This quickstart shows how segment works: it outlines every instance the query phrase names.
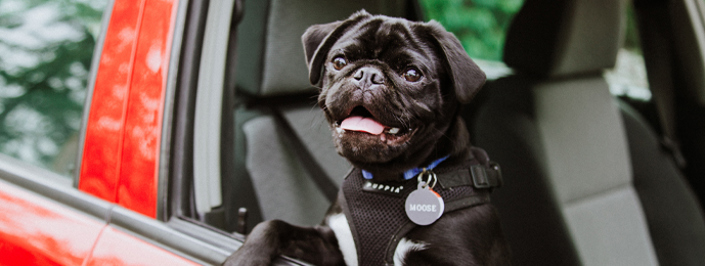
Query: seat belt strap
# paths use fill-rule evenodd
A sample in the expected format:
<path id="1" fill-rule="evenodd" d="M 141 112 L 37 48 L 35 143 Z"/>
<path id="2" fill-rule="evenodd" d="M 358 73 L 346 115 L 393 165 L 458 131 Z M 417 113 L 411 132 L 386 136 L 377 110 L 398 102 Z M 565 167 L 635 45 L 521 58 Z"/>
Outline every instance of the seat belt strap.
<path id="1" fill-rule="evenodd" d="M 649 87 L 652 93 L 661 128 L 661 144 L 663 148 L 670 152 L 677 166 L 682 169 L 686 167 L 686 161 L 681 152 L 676 130 L 676 120 L 673 77 L 673 55 L 672 46 L 669 40 L 672 39 L 671 33 L 662 25 L 669 25 L 668 20 L 662 13 L 659 6 L 645 4 L 636 6 L 637 16 L 639 21 L 643 53 L 650 55 L 644 57 L 647 67 Z"/>
<path id="2" fill-rule="evenodd" d="M 276 124 L 277 132 L 285 138 L 286 142 L 285 144 L 294 152 L 298 161 L 299 161 L 318 188 L 331 203 L 337 198 L 338 188 L 336 184 L 332 182 L 330 178 L 320 165 L 319 165 L 310 152 L 302 142 L 291 125 L 278 108 L 271 108 L 274 120 Z"/>

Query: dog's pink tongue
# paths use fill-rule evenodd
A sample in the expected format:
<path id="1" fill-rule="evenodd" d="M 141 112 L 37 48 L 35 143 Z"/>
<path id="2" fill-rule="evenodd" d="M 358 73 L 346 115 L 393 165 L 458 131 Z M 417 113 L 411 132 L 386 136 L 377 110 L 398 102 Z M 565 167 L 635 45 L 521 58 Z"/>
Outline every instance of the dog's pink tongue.
<path id="1" fill-rule="evenodd" d="M 371 118 L 364 117 L 358 116 L 351 116 L 342 121 L 340 127 L 345 130 L 366 132 L 370 134 L 376 135 L 380 135 L 384 130 L 384 126 L 375 120 Z"/>

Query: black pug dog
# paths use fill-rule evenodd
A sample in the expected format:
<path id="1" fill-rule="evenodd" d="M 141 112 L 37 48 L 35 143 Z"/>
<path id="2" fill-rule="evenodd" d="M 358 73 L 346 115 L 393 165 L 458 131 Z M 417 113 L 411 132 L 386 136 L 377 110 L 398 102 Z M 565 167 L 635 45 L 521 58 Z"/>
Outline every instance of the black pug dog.
<path id="1" fill-rule="evenodd" d="M 276 255 L 285 255 L 320 265 L 509 265 L 509 252 L 501 231 L 496 210 L 489 203 L 489 192 L 500 183 L 499 167 L 489 161 L 484 151 L 470 146 L 468 130 L 459 115 L 460 103 L 468 103 L 485 82 L 485 75 L 468 56 L 455 36 L 436 22 L 423 23 L 369 14 L 363 10 L 342 21 L 310 26 L 302 38 L 310 74 L 310 82 L 321 89 L 318 101 L 330 125 L 338 153 L 348 159 L 354 166 L 344 181 L 337 200 L 329 210 L 321 225 L 314 227 L 300 227 L 276 220 L 260 223 L 253 230 L 242 247 L 227 259 L 225 265 L 268 265 Z"/>

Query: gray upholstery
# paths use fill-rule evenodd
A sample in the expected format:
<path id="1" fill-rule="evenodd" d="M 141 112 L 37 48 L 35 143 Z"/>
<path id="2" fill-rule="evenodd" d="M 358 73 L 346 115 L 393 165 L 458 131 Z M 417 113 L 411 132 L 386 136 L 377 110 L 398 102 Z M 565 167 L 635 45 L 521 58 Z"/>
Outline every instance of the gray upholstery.
<path id="1" fill-rule="evenodd" d="M 631 168 L 623 125 L 616 105 L 613 101 L 606 83 L 601 76 L 586 78 L 579 78 L 538 83 L 533 89 L 535 101 L 536 119 L 546 155 L 549 181 L 553 186 L 556 196 L 581 259 L 587 265 L 657 265 L 641 206 L 633 190 Z"/>
<path id="2" fill-rule="evenodd" d="M 545 76 L 553 76 L 568 75 L 580 73 L 600 73 L 603 69 L 612 67 L 615 62 L 617 51 L 621 44 L 622 34 L 624 27 L 624 16 L 627 1 L 618 0 L 564 1 L 543 0 L 525 1 L 521 11 L 514 18 L 507 37 L 504 52 L 504 60 L 507 65 L 519 71 Z"/>
<path id="3" fill-rule="evenodd" d="M 634 171 L 634 185 L 641 201 L 648 223 L 650 233 L 657 256 L 661 265 L 702 265 L 705 252 L 705 221 L 701 207 L 688 184 L 672 161 L 670 155 L 661 147 L 658 137 L 639 114 L 626 104 L 621 104 L 624 121 L 628 137 L 630 153 Z"/>
<path id="4" fill-rule="evenodd" d="M 588 200 L 584 200 L 565 206 L 563 212 L 583 265 L 658 265 L 644 215 L 638 198 L 632 186 L 626 186 L 608 191 L 601 195 L 597 195 Z"/>
<path id="5" fill-rule="evenodd" d="M 251 95 L 262 96 L 272 96 L 315 91 L 309 82 L 307 69 L 301 41 L 301 36 L 309 25 L 327 23 L 347 18 L 354 12 L 364 8 L 372 14 L 384 14 L 392 16 L 403 16 L 406 9 L 405 0 L 390 0 L 380 1 L 372 0 L 350 1 L 306 0 L 264 0 L 260 1 L 246 1 L 245 6 L 245 13 L 238 32 L 237 86 L 240 91 Z"/>
<path id="6" fill-rule="evenodd" d="M 265 220 L 274 219 L 279 219 L 300 225 L 314 225 L 320 223 L 329 203 L 297 159 L 294 152 L 288 149 L 285 143 L 286 139 L 278 132 L 273 118 L 269 116 L 260 116 L 245 123 L 243 129 L 247 139 L 247 145 L 248 155 L 246 161 L 246 166 L 251 179 Z M 339 185 L 345 173 L 349 170 L 350 166 L 342 157 L 337 155 L 332 143 L 329 130 L 321 111 L 307 108 L 289 108 L 284 110 L 286 119 L 290 121 L 296 132 L 298 138 L 302 140 L 310 152 L 321 165 L 329 176 Z"/>
<path id="7" fill-rule="evenodd" d="M 520 74 L 489 83 L 484 89 L 485 101 L 473 121 L 474 144 L 484 148 L 502 166 L 506 185 L 493 195 L 493 201 L 498 207 L 503 227 L 514 254 L 514 264 L 522 265 L 702 265 L 705 227 L 700 209 L 675 167 L 657 148 L 658 144 L 651 130 L 634 122 L 634 115 L 623 115 L 617 102 L 610 94 L 601 71 L 613 64 L 619 45 L 625 1 L 599 0 L 548 1 L 542 0 L 528 0 L 510 27 L 504 60 Z"/>
<path id="8" fill-rule="evenodd" d="M 570 203 L 631 183 L 631 172 L 625 135 L 617 107 L 614 103 L 607 84 L 601 76 L 541 82 L 535 85 L 533 89 L 535 101 L 536 122 L 539 129 L 549 165 L 549 176 L 553 177 L 552 182 L 556 190 L 558 200 L 563 203 Z"/>
<path id="9" fill-rule="evenodd" d="M 480 98 L 484 100 L 476 117 L 470 123 L 473 128 L 471 132 L 473 144 L 486 150 L 492 159 L 501 165 L 504 179 L 503 186 L 492 193 L 492 201 L 499 211 L 503 231 L 512 251 L 513 265 L 580 265 L 580 261 L 552 186 L 552 182 L 547 178 L 548 172 L 542 137 L 536 124 L 536 120 L 533 93 L 530 89 L 537 81 L 521 76 L 514 76 L 487 83 Z"/>
<path id="10" fill-rule="evenodd" d="M 656 258 L 643 208 L 633 186 L 631 165 L 621 116 L 603 81 L 598 77 L 548 82 L 520 77 L 511 77 L 489 83 L 485 89 L 490 91 L 474 123 L 473 137 L 475 145 L 485 148 L 494 160 L 501 163 L 505 179 L 504 186 L 493 194 L 493 201 L 500 211 L 501 221 L 512 249 L 515 265 L 656 265 Z"/>

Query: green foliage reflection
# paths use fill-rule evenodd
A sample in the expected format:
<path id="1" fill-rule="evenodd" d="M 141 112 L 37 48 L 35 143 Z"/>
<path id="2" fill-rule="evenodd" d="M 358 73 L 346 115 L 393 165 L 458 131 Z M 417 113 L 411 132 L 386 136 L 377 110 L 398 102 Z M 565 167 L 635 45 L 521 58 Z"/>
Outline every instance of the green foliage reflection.
<path id="1" fill-rule="evenodd" d="M 77 133 L 80 126 L 90 65 L 100 25 L 102 13 L 107 1 L 83 0 L 0 0 L 0 152 L 66 175 L 70 175 L 75 158 L 77 147 Z"/>

